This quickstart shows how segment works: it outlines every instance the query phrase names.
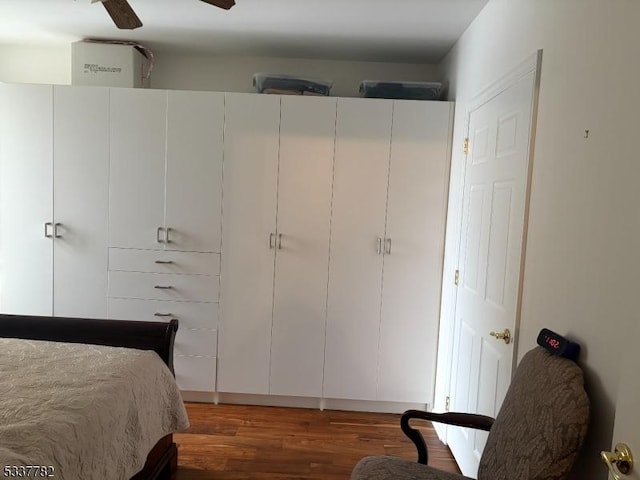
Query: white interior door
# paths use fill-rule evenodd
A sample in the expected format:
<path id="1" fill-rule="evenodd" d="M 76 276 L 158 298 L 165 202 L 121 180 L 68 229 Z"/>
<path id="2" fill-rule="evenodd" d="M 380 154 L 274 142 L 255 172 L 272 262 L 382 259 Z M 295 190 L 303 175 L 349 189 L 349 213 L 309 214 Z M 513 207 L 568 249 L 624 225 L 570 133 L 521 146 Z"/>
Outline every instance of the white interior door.
<path id="1" fill-rule="evenodd" d="M 283 96 L 281 100 L 280 156 L 279 164 L 276 262 L 274 294 L 270 389 L 270 394 L 320 397 L 322 393 L 329 252 L 329 246 L 336 110 L 336 98 L 304 98 Z"/>
<path id="2" fill-rule="evenodd" d="M 224 94 L 212 92 L 190 92 L 168 91 L 166 199 L 166 213 L 165 226 L 169 229 L 167 249 L 174 250 L 202 252 L 219 252 L 221 241 L 221 195 L 224 118 Z"/>
<path id="3" fill-rule="evenodd" d="M 628 322 L 628 328 L 619 329 L 626 334 L 618 339 L 626 348 L 619 348 L 618 352 L 624 352 L 618 357 L 619 365 L 619 386 L 616 403 L 615 421 L 611 452 L 614 452 L 617 443 L 625 443 L 629 448 L 634 458 L 635 467 L 626 475 L 621 476 L 626 480 L 640 480 L 640 468 L 638 463 L 640 459 L 640 417 L 638 413 L 638 405 L 640 405 L 640 377 L 637 373 L 640 357 L 637 347 L 637 341 L 640 335 L 640 325 L 636 323 L 635 318 Z"/>
<path id="4" fill-rule="evenodd" d="M 278 96 L 250 94 L 227 94 L 224 149 L 223 224 L 220 307 L 221 311 L 219 344 L 218 391 L 225 392 L 263 394 L 269 393 L 270 356 L 272 321 L 276 220 L 280 100 Z"/>
<path id="5" fill-rule="evenodd" d="M 382 283 L 382 240 L 384 236 L 393 102 L 388 100 L 360 99 L 342 99 L 338 100 L 336 131 L 335 165 L 332 217 L 325 359 L 324 396 L 328 398 L 342 398 L 366 400 L 375 400 L 377 395 L 377 366 L 380 324 L 380 303 Z"/>
<path id="6" fill-rule="evenodd" d="M 53 275 L 53 243 L 51 238 L 52 224 L 45 233 L 45 223 L 53 223 L 53 181 L 52 177 L 53 141 L 53 87 L 45 85 L 0 85 L 0 258 L 2 263 L 0 273 L 0 311 L 9 314 L 38 315 L 52 315 Z"/>
<path id="7" fill-rule="evenodd" d="M 386 229 L 386 250 L 384 264 L 378 383 L 378 400 L 432 404 L 436 362 L 437 338 L 441 286 L 449 159 L 449 137 L 452 115 L 452 104 L 445 102 L 426 102 L 396 101 L 394 106 Z"/>
<path id="8" fill-rule="evenodd" d="M 164 226 L 165 178 L 165 164 L 167 92 L 160 90 L 126 89 L 110 89 L 110 180 L 109 245 L 114 247 L 150 249 L 162 249 L 164 244 L 157 242 L 157 229 Z"/>
<path id="9" fill-rule="evenodd" d="M 516 325 L 524 226 L 534 81 L 535 73 L 530 73 L 496 96 L 471 112 L 469 122 L 470 151 L 467 157 L 464 192 L 461 249 L 459 264 L 460 275 L 455 314 L 454 364 L 451 395 L 452 401 L 451 410 L 496 416 L 510 382 L 514 356 L 513 343 L 508 344 L 489 335 L 491 331 L 501 332 L 507 327 L 513 335 Z M 470 429 L 452 428 L 448 433 L 449 445 L 464 475 L 475 477 L 487 434 Z"/>
<path id="10" fill-rule="evenodd" d="M 109 92 L 108 88 L 54 86 L 54 223 L 54 294 L 53 311 L 56 316 L 95 318 L 107 318 L 107 264 L 109 141 Z"/>

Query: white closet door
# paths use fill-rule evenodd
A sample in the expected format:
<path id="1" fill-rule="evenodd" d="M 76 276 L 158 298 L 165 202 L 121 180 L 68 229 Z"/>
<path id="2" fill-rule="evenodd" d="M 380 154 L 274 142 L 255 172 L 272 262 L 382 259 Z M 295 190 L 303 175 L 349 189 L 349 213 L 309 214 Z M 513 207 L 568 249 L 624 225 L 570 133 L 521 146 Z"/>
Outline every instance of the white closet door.
<path id="1" fill-rule="evenodd" d="M 320 397 L 322 394 L 329 244 L 336 110 L 336 99 L 318 98 L 282 97 L 278 194 L 276 271 L 275 275 L 270 390 L 270 394 Z"/>
<path id="2" fill-rule="evenodd" d="M 110 187 L 109 246 L 116 247 L 154 249 L 162 249 L 163 244 L 157 242 L 157 229 L 164 226 L 166 117 L 167 92 L 161 90 L 115 89 L 111 90 L 110 113 Z"/>
<path id="3" fill-rule="evenodd" d="M 226 94 L 224 158 L 223 232 L 220 305 L 221 311 L 221 326 L 219 342 L 218 391 L 227 392 L 265 394 L 269 393 L 269 368 L 272 320 L 274 260 L 275 249 L 269 247 L 270 234 L 275 235 L 276 217 L 280 98 L 276 96 L 249 94 Z"/>
<path id="4" fill-rule="evenodd" d="M 224 116 L 224 94 L 208 92 L 189 92 L 169 91 L 168 96 L 166 198 L 166 227 L 171 229 L 168 234 L 170 242 L 165 247 L 172 250 L 204 252 L 219 252 L 221 240 L 221 193 Z"/>
<path id="5" fill-rule="evenodd" d="M 387 242 L 384 265 L 378 384 L 378 400 L 432 404 L 436 365 L 437 336 L 439 316 L 449 162 L 448 157 L 449 133 L 451 122 L 451 104 L 446 102 L 426 102 L 396 101 L 394 107 L 386 229 Z"/>
<path id="6" fill-rule="evenodd" d="M 377 365 L 380 321 L 380 304 L 383 255 L 378 253 L 378 239 L 384 238 L 386 202 L 392 116 L 392 101 L 365 99 L 339 99 L 336 131 L 335 170 L 332 219 L 325 363 L 324 396 L 328 398 L 343 398 L 369 400 L 376 400 Z"/>
<path id="7" fill-rule="evenodd" d="M 45 236 L 45 223 L 53 221 L 52 196 L 53 118 L 53 87 L 44 85 L 0 85 L 0 260 L 2 264 L 0 275 L 0 312 L 11 314 L 38 315 L 52 315 L 52 257 L 53 241 Z"/>
<path id="8" fill-rule="evenodd" d="M 108 211 L 109 127 L 109 90 L 105 88 L 56 86 L 54 92 L 54 220 L 56 224 L 54 246 L 54 296 L 53 311 L 56 316 L 95 318 L 106 318 Z"/>

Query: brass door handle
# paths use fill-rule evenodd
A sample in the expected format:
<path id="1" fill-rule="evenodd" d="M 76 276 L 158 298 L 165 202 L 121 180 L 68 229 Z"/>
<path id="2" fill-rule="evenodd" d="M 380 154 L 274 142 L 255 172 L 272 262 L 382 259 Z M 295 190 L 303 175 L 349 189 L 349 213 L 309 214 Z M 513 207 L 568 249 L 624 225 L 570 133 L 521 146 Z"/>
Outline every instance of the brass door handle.
<path id="1" fill-rule="evenodd" d="M 498 332 L 492 331 L 490 332 L 490 336 L 492 336 L 496 338 L 496 339 L 503 340 L 506 344 L 510 344 L 511 342 L 511 333 L 509 329 L 505 328 L 503 332 Z"/>
<path id="2" fill-rule="evenodd" d="M 629 475 L 633 468 L 633 457 L 630 448 L 625 443 L 618 443 L 615 447 L 615 452 L 609 452 L 601 451 L 601 460 L 606 464 L 611 474 L 615 480 L 621 480 L 621 475 Z"/>

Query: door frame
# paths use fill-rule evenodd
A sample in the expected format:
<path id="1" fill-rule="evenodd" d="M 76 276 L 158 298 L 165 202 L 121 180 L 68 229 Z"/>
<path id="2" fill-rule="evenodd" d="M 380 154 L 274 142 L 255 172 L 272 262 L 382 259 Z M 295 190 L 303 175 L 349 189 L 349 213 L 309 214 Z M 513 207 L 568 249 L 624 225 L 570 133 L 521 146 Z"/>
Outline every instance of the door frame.
<path id="1" fill-rule="evenodd" d="M 515 331 L 513 333 L 513 373 L 516 367 L 518 356 L 519 338 L 527 241 L 532 179 L 541 77 L 543 50 L 539 49 L 516 66 L 484 88 L 469 101 L 464 114 L 464 138 L 468 138 L 471 115 L 474 111 L 517 83 L 524 76 L 534 72 L 534 90 L 532 99 L 531 128 L 529 140 L 527 174 L 525 189 L 524 221 L 520 263 L 519 281 L 516 305 Z M 455 316 L 458 289 L 454 282 L 455 269 L 459 269 L 462 240 L 461 242 L 464 203 L 464 189 L 466 177 L 467 156 L 465 153 L 458 187 L 459 195 L 459 204 L 455 210 L 455 243 L 452 249 L 455 253 L 455 259 L 452 263 L 454 271 L 443 271 L 440 326 L 438 350 L 434 411 L 447 411 L 455 374 L 454 370 Z M 433 423 L 439 438 L 446 444 L 448 437 L 448 425 Z M 450 188 L 449 199 L 450 206 L 452 200 Z M 445 295 L 445 290 L 449 290 L 449 294 Z"/>

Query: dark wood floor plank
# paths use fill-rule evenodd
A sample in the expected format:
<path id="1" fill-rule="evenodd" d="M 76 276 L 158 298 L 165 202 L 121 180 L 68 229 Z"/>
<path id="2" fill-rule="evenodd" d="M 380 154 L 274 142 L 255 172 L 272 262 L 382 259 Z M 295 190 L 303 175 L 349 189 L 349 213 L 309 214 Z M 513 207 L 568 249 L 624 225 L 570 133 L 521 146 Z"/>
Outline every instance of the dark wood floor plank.
<path id="1" fill-rule="evenodd" d="M 286 408 L 187 403 L 191 426 L 187 431 L 173 435 L 179 449 L 179 465 L 176 480 L 348 480 L 352 469 L 361 458 L 368 455 L 393 455 L 414 461 L 417 457 L 414 445 L 403 435 L 399 427 L 399 415 Z M 450 472 L 460 473 L 448 448 L 439 441 L 432 427 L 426 424 L 420 428 L 429 446 L 431 465 Z"/>

